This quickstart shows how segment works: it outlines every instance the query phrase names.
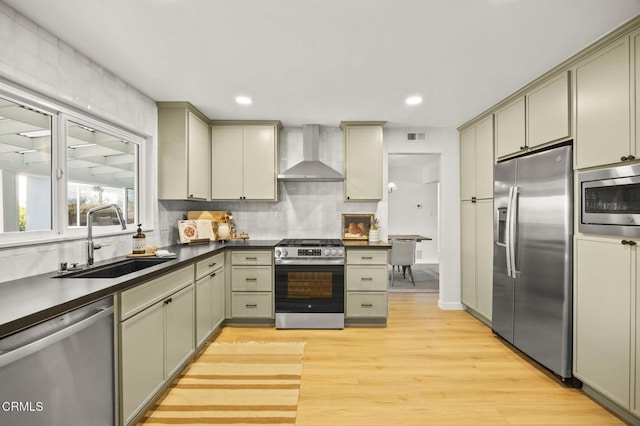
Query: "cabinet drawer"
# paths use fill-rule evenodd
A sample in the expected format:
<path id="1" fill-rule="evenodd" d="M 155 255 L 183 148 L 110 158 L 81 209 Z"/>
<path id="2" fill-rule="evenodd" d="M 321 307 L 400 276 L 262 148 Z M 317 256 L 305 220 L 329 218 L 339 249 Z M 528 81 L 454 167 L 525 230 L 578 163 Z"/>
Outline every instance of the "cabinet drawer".
<path id="1" fill-rule="evenodd" d="M 374 290 L 381 291 L 387 291 L 388 287 L 388 269 L 387 265 L 366 266 L 356 265 L 347 266 L 346 273 L 347 291 L 370 291 Z"/>
<path id="2" fill-rule="evenodd" d="M 202 277 L 210 274 L 224 265 L 224 253 L 219 253 L 214 255 L 200 261 L 196 263 L 196 280 Z"/>
<path id="3" fill-rule="evenodd" d="M 270 251 L 247 251 L 244 250 L 240 251 L 233 251 L 231 254 L 231 261 L 232 265 L 271 265 L 273 258 L 273 253 Z"/>
<path id="4" fill-rule="evenodd" d="M 232 295 L 232 318 L 272 318 L 272 299 L 273 297 L 272 293 L 262 292 L 253 292 L 249 293 L 235 292 Z"/>
<path id="5" fill-rule="evenodd" d="M 359 264 L 364 265 L 373 264 L 386 265 L 388 262 L 387 254 L 387 250 L 379 250 L 347 250 L 346 255 L 347 260 L 347 264 Z"/>
<path id="6" fill-rule="evenodd" d="M 368 292 L 364 293 L 360 292 L 347 292 L 346 317 L 387 317 L 387 292 Z"/>
<path id="7" fill-rule="evenodd" d="M 120 294 L 120 319 L 121 321 L 150 306 L 154 303 L 163 299 L 185 286 L 193 282 L 194 278 L 194 266 L 190 265 L 181 269 L 169 273 L 161 277 L 147 282 L 125 291 Z"/>
<path id="8" fill-rule="evenodd" d="M 231 278 L 232 282 L 231 286 L 233 291 L 272 291 L 272 281 L 273 274 L 271 266 L 232 266 L 231 270 L 232 272 Z"/>

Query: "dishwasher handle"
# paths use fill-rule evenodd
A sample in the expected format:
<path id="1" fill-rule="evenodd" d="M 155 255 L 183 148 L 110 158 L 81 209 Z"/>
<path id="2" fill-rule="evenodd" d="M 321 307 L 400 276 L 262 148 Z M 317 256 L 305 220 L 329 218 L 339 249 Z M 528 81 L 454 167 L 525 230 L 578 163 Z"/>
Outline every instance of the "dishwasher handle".
<path id="1" fill-rule="evenodd" d="M 0 368 L 12 363 L 54 344 L 89 327 L 113 314 L 113 305 L 105 308 L 100 308 L 99 312 L 72 324 L 60 330 L 46 336 L 40 339 L 14 349 L 0 355 Z"/>

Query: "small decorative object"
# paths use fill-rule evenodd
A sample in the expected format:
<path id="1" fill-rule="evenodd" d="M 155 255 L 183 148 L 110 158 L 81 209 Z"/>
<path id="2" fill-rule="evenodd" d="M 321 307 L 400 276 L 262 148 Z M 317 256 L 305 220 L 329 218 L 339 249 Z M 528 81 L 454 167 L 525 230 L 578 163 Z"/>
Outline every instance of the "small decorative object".
<path id="1" fill-rule="evenodd" d="M 133 235 L 133 239 L 132 254 L 144 254 L 146 251 L 146 238 L 144 233 L 143 235 L 141 228 L 141 224 L 138 224 L 137 233 Z"/>
<path id="2" fill-rule="evenodd" d="M 202 242 L 205 243 L 215 240 L 215 237 L 211 220 L 180 220 L 178 223 L 178 227 L 180 242 L 184 244 L 187 243 L 193 244 Z"/>
<path id="3" fill-rule="evenodd" d="M 371 225 L 371 227 L 369 233 L 369 242 L 378 242 L 379 240 L 379 223 L 377 218 L 376 217 Z"/>
<path id="4" fill-rule="evenodd" d="M 373 220 L 373 214 L 342 214 L 342 239 L 349 240 L 366 240 L 369 238 L 369 234 Z"/>

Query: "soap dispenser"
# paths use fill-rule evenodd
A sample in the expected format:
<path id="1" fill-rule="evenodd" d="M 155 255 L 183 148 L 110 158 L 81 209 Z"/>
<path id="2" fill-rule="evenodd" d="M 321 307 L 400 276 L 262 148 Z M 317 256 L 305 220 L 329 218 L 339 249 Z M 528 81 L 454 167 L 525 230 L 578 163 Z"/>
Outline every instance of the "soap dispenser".
<path id="1" fill-rule="evenodd" d="M 143 235 L 141 228 L 141 224 L 138 224 L 137 233 L 133 237 L 133 254 L 142 254 L 146 253 L 146 238 L 144 233 Z"/>

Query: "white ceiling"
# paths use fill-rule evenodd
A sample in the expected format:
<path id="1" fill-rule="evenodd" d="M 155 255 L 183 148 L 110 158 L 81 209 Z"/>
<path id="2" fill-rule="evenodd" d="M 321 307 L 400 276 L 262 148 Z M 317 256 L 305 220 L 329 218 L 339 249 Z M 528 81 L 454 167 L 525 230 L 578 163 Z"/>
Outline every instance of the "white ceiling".
<path id="1" fill-rule="evenodd" d="M 640 12 L 640 0 L 215 0 L 2 0 L 155 100 L 160 101 L 190 101 L 211 119 L 278 119 L 287 127 L 311 123 L 336 126 L 343 120 L 386 120 L 389 126 L 413 127 L 456 126 L 462 124 Z M 424 103 L 416 107 L 404 106 L 403 99 L 413 93 L 423 95 Z M 254 99 L 251 106 L 236 105 L 233 98 L 241 93 Z"/>

